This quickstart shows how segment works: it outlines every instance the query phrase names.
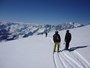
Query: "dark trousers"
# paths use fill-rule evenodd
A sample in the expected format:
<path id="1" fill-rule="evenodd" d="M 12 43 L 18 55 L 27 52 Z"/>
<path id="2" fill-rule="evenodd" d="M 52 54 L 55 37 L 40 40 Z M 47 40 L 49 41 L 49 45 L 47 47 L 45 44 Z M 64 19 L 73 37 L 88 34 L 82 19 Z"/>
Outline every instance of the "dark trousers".
<path id="1" fill-rule="evenodd" d="M 70 41 L 68 41 L 67 40 L 65 49 L 68 49 L 69 47 L 69 45 Z"/>

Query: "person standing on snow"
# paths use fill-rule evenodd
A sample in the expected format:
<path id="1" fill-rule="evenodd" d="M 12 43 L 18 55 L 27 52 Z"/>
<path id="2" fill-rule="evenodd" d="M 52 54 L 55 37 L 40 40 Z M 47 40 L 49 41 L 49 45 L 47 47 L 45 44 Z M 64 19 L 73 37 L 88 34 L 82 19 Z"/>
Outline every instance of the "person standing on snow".
<path id="1" fill-rule="evenodd" d="M 57 48 L 58 53 L 59 51 L 59 50 L 61 39 L 59 33 L 58 35 L 58 31 L 55 31 L 55 34 L 53 36 L 54 45 L 54 49 L 53 52 L 57 51 L 56 50 L 56 46 Z"/>
<path id="2" fill-rule="evenodd" d="M 71 41 L 71 32 L 70 34 L 69 30 L 66 31 L 65 39 L 66 45 L 65 44 L 65 49 L 68 50 L 70 41 Z"/>
<path id="3" fill-rule="evenodd" d="M 45 34 L 46 38 L 47 36 L 47 31 Z"/>

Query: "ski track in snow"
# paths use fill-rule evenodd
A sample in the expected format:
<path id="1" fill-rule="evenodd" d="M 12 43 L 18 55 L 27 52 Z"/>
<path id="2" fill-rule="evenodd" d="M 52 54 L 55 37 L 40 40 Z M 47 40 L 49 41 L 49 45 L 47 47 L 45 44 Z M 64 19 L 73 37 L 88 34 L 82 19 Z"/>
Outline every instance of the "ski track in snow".
<path id="1" fill-rule="evenodd" d="M 69 67 L 67 68 L 73 68 L 73 64 L 61 53 L 58 55 L 63 57 L 65 63 L 66 62 L 67 63 Z M 61 54 L 62 55 L 60 55 L 60 54 Z"/>
<path id="2" fill-rule="evenodd" d="M 62 50 L 64 51 L 57 53 L 56 51 L 53 55 L 53 57 L 55 68 L 90 68 L 90 64 L 79 52 L 75 51 L 70 52 L 67 50 Z M 51 42 L 53 43 L 52 39 L 50 37 Z M 62 67 L 60 66 L 58 65 L 62 65 Z"/>
<path id="3" fill-rule="evenodd" d="M 53 55 L 53 57 L 55 68 L 60 68 L 59 64 L 60 65 L 62 65 L 62 68 L 90 68 L 90 63 L 81 55 L 76 51 L 72 52 L 71 53 L 67 51 L 62 51 L 64 52 L 58 52 L 60 53 L 55 52 Z"/>
<path id="4" fill-rule="evenodd" d="M 71 61 L 73 61 L 73 62 L 77 62 L 77 63 L 75 63 L 77 66 L 79 66 L 80 68 L 90 68 L 90 63 L 79 53 L 77 51 L 69 52 L 69 51 L 65 51 L 63 52 L 63 55 L 65 55 L 67 58 L 70 59 Z M 71 59 L 72 59 L 72 60 Z M 77 63 L 78 63 L 78 64 Z"/>
<path id="5" fill-rule="evenodd" d="M 62 51 L 64 52 L 58 52 L 60 53 L 55 52 L 53 55 L 54 59 L 53 57 L 54 61 L 55 68 L 60 68 L 60 66 L 59 66 L 61 62 L 62 67 L 65 68 L 90 68 L 90 63 L 80 54 L 76 51 L 71 52 L 67 51 Z M 58 62 L 59 60 L 59 64 Z"/>
<path id="6" fill-rule="evenodd" d="M 53 60 L 55 68 L 58 68 L 56 64 L 55 57 L 53 53 Z"/>
<path id="7" fill-rule="evenodd" d="M 61 59 L 62 64 L 64 68 L 67 68 L 66 63 L 65 64 L 64 59 L 61 58 L 63 57 L 59 56 L 58 52 L 57 54 L 60 61 Z"/>
<path id="8" fill-rule="evenodd" d="M 77 51 L 74 51 L 74 54 L 76 58 L 78 58 L 79 61 L 81 61 L 82 64 L 85 66 L 85 68 L 90 68 L 90 63 L 79 53 Z M 79 56 L 77 57 L 77 56 Z M 79 58 L 78 58 L 79 57 Z"/>
<path id="9" fill-rule="evenodd" d="M 84 66 L 80 64 L 80 62 L 74 58 L 71 56 L 73 55 L 63 52 L 63 54 L 67 59 L 68 57 L 68 61 L 70 61 L 72 63 L 74 64 L 72 65 L 76 65 L 72 67 L 75 68 L 84 68 Z"/>

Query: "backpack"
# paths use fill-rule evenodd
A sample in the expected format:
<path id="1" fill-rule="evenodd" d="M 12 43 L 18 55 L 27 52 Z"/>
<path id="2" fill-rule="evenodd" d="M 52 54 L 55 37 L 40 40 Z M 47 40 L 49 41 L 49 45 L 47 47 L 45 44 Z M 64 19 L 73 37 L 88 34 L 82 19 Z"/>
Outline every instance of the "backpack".
<path id="1" fill-rule="evenodd" d="M 53 37 L 53 41 L 55 42 L 59 42 L 59 40 L 60 40 L 58 35 L 55 34 Z"/>

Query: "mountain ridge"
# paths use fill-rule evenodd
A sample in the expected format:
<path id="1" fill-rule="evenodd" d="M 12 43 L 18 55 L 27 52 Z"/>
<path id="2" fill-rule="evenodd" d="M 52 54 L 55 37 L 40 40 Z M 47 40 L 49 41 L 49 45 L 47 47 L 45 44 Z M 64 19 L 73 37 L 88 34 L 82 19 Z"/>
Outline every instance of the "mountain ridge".
<path id="1" fill-rule="evenodd" d="M 46 32 L 49 33 L 51 31 L 59 30 L 58 31 L 62 30 L 75 28 L 85 26 L 85 25 L 77 23 L 72 22 L 68 23 L 61 24 L 57 25 L 48 25 L 50 24 L 41 25 L 37 24 L 39 25 L 31 24 L 29 24 L 25 23 L 27 24 L 23 23 L 19 23 L 15 22 L 17 23 L 13 22 L 15 23 L 11 22 L 5 22 L 7 23 L 0 22 L 0 41 L 4 40 L 7 41 L 16 39 L 21 38 L 23 38 L 34 35 L 42 35 L 46 33 Z"/>

